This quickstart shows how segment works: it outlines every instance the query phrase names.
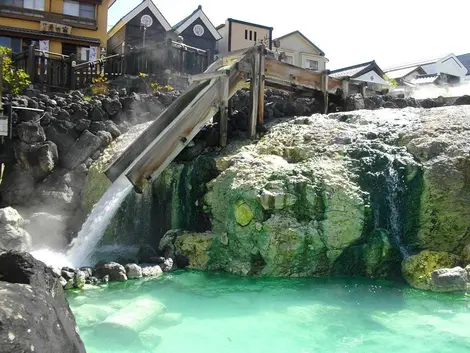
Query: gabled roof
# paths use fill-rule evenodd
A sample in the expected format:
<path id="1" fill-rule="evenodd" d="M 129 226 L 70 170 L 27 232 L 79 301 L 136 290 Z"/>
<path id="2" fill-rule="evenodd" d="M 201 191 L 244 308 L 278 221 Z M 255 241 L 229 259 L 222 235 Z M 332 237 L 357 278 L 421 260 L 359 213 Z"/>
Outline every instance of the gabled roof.
<path id="1" fill-rule="evenodd" d="M 410 81 L 411 84 L 415 85 L 426 84 L 435 83 L 440 77 L 440 75 L 438 74 L 428 74 L 424 75 L 420 75 Z"/>
<path id="2" fill-rule="evenodd" d="M 215 27 L 203 11 L 200 4 L 197 9 L 192 13 L 174 26 L 173 26 L 172 30 L 177 34 L 181 33 L 185 30 L 195 21 L 199 18 L 209 30 L 210 32 L 216 40 L 220 40 L 222 37 Z"/>
<path id="3" fill-rule="evenodd" d="M 425 73 L 424 69 L 421 68 L 421 66 L 411 66 L 413 67 L 401 68 L 394 70 L 388 71 L 384 71 L 388 77 L 392 79 L 399 79 L 407 76 L 413 72 L 415 71 L 419 71 L 424 74 Z"/>
<path id="4" fill-rule="evenodd" d="M 377 65 L 375 61 L 372 61 L 364 63 L 355 65 L 343 68 L 330 71 L 330 76 L 337 78 L 355 78 L 361 76 L 361 75 L 370 71 L 375 70 L 380 76 L 384 76 L 382 69 Z"/>
<path id="5" fill-rule="evenodd" d="M 140 13 L 147 8 L 148 8 L 157 19 L 164 28 L 166 32 L 172 29 L 169 23 L 155 5 L 152 0 L 144 0 L 126 15 L 119 20 L 108 32 L 108 38 L 112 36 L 117 32 Z"/>
<path id="6" fill-rule="evenodd" d="M 276 40 L 280 40 L 287 37 L 294 35 L 298 35 L 299 36 L 303 39 L 310 45 L 319 52 L 321 56 L 325 56 L 325 53 L 318 47 L 312 42 L 303 34 L 299 31 L 297 30 L 292 32 L 291 32 L 282 36 L 278 38 L 276 38 Z"/>
<path id="7" fill-rule="evenodd" d="M 468 54 L 465 54 L 457 56 L 457 59 L 464 65 L 467 70 L 467 76 L 470 75 L 470 53 L 466 53 Z"/>
<path id="8" fill-rule="evenodd" d="M 273 31 L 273 27 L 270 27 L 254 23 L 238 20 L 232 18 L 228 18 L 228 20 L 227 20 L 229 23 L 232 22 L 241 24 L 251 26 L 265 29 L 271 31 Z"/>

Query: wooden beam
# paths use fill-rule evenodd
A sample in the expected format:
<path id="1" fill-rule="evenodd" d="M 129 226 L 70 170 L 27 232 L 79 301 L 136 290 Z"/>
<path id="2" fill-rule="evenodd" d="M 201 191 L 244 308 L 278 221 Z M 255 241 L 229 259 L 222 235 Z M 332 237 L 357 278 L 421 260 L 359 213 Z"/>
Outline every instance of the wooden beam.
<path id="1" fill-rule="evenodd" d="M 260 59 L 259 82 L 259 91 L 258 114 L 258 125 L 261 126 L 264 124 L 264 106 L 265 84 L 265 64 L 266 50 L 263 45 L 261 49 L 260 55 Z"/>
<path id="2" fill-rule="evenodd" d="M 324 100 L 323 113 L 326 114 L 328 113 L 328 108 L 329 104 L 328 99 L 328 86 L 329 74 L 329 70 L 326 70 L 322 72 L 322 81 L 321 79 L 322 84 L 321 91 L 322 89 Z"/>
<path id="3" fill-rule="evenodd" d="M 259 94 L 260 90 L 260 53 L 255 51 L 252 55 L 251 60 L 252 70 L 251 74 L 250 91 L 250 98 L 251 106 L 249 119 L 248 126 L 248 134 L 250 139 L 253 140 L 256 138 L 256 130 L 258 115 Z"/>
<path id="4" fill-rule="evenodd" d="M 219 122 L 220 126 L 220 132 L 219 141 L 220 147 L 225 147 L 227 144 L 228 122 L 229 106 L 230 79 L 230 78 L 225 76 L 225 77 L 220 78 L 221 84 L 221 88 L 220 92 L 221 92 L 219 112 L 220 114 L 220 118 Z"/>
<path id="5" fill-rule="evenodd" d="M 199 74 L 193 75 L 190 76 L 190 83 L 200 81 L 202 81 L 214 78 L 228 76 L 230 75 L 230 70 L 220 70 L 222 71 L 218 71 L 212 72 Z"/>
<path id="6" fill-rule="evenodd" d="M 349 94 L 349 81 L 348 79 L 344 79 L 342 82 L 342 97 L 345 101 Z"/>
<path id="7" fill-rule="evenodd" d="M 265 66 L 266 70 L 265 73 L 266 81 L 276 81 L 276 83 L 283 82 L 287 86 L 299 86 L 311 89 L 321 90 L 322 74 L 284 63 L 274 59 L 266 57 L 265 60 Z"/>

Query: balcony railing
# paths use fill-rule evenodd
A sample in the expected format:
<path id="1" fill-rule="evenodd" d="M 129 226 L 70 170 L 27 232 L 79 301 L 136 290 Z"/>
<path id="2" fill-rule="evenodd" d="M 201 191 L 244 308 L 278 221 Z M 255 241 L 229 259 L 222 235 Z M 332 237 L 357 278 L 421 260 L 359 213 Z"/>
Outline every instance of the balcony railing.
<path id="1" fill-rule="evenodd" d="M 78 17 L 64 14 L 49 12 L 38 10 L 18 7 L 5 5 L 0 4 L 0 17 L 6 17 L 36 21 L 46 21 L 51 22 L 58 23 L 74 27 L 90 29 L 95 30 L 97 29 L 97 23 L 95 19 L 91 19 L 82 17 Z"/>

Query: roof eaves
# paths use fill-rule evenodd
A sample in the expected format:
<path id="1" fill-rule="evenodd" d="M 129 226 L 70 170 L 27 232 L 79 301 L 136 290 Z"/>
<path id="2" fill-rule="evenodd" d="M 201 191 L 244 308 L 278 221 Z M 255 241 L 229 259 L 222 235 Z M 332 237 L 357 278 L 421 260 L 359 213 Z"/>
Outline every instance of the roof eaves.
<path id="1" fill-rule="evenodd" d="M 218 30 L 213 24 L 207 16 L 202 9 L 202 6 L 199 6 L 192 14 L 188 16 L 177 24 L 172 29 L 176 34 L 180 34 L 192 23 L 198 18 L 202 20 L 213 36 L 216 40 L 220 40 L 222 37 L 218 31 Z"/>

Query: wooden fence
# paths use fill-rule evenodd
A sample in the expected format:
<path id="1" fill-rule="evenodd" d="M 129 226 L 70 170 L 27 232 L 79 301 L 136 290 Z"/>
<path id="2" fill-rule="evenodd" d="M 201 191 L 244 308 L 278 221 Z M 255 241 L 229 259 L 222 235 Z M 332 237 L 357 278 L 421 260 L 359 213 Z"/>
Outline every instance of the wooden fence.
<path id="1" fill-rule="evenodd" d="M 203 73 L 211 62 L 208 52 L 176 42 L 170 40 L 165 42 L 141 48 L 126 50 L 124 54 L 116 54 L 88 62 L 79 62 L 74 55 L 68 56 L 50 52 L 37 50 L 31 45 L 27 51 L 13 55 L 13 61 L 16 68 L 25 70 L 29 75 L 34 86 L 43 91 L 64 91 L 85 88 L 92 84 L 94 79 L 103 74 L 109 81 L 124 74 L 137 75 L 144 73 L 152 77 L 157 81 L 163 81 L 168 75 L 185 76 Z"/>

